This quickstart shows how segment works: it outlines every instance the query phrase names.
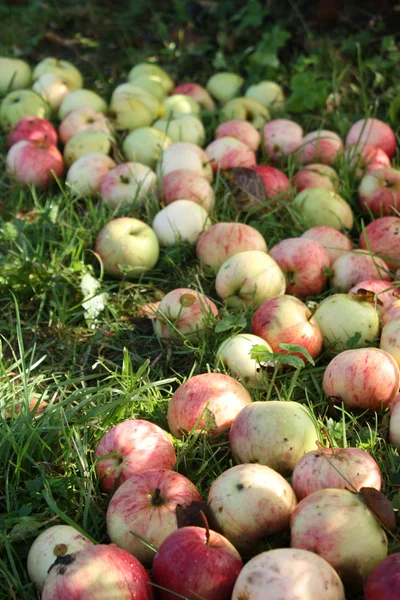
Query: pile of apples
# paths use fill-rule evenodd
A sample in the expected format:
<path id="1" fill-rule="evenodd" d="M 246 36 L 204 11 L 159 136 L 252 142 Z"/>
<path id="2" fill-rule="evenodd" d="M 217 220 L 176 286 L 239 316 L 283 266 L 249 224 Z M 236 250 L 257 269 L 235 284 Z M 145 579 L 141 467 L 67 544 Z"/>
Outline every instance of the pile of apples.
<path id="1" fill-rule="evenodd" d="M 99 233 L 94 247 L 106 273 L 116 278 L 138 277 L 156 266 L 161 248 L 184 241 L 194 245 L 201 268 L 215 274 L 215 289 L 220 302 L 231 309 L 254 308 L 251 331 L 228 337 L 215 352 L 216 371 L 191 377 L 176 390 L 168 405 L 169 434 L 146 420 L 127 420 L 107 431 L 96 450 L 96 468 L 102 492 L 112 495 L 107 512 L 107 529 L 111 545 L 97 544 L 70 526 L 49 527 L 32 545 L 28 560 L 28 572 L 44 598 L 149 599 L 172 600 L 178 597 L 224 600 L 262 599 L 345 600 L 345 589 L 365 590 L 365 600 L 393 600 L 400 583 L 400 555 L 387 556 L 387 534 L 365 501 L 366 489 L 378 493 L 383 480 L 378 466 L 368 452 L 353 448 L 322 448 L 313 414 L 302 405 L 289 401 L 252 402 L 251 389 L 265 390 L 275 354 L 292 353 L 312 363 L 324 350 L 331 359 L 322 378 L 325 395 L 348 410 L 390 411 L 389 442 L 400 448 L 400 299 L 398 289 L 400 250 L 400 171 L 390 166 L 397 147 L 393 130 L 379 119 L 365 118 L 352 125 L 344 143 L 334 131 L 320 130 L 305 134 L 298 122 L 274 117 L 284 110 L 285 99 L 281 87 L 266 80 L 241 92 L 244 80 L 234 73 L 215 73 L 203 88 L 197 81 L 178 85 L 157 64 L 137 64 L 113 93 L 109 104 L 95 92 L 83 89 L 83 75 L 69 62 L 48 58 L 32 69 L 22 60 L 0 58 L 0 92 L 7 93 L 0 106 L 0 126 L 8 133 L 7 171 L 18 183 L 46 188 L 65 175 L 65 185 L 73 197 L 97 197 L 116 210 L 123 207 L 139 211 L 156 197 L 161 206 L 151 225 L 133 216 L 112 219 Z M 217 303 L 196 290 L 181 288 L 170 290 L 159 302 L 140 307 L 139 314 L 152 318 L 155 334 L 164 344 L 178 344 L 214 326 L 219 314 Z M 216 200 L 212 180 L 220 175 L 252 183 L 231 192 L 239 214 L 253 210 L 268 220 L 268 209 L 284 201 L 305 230 L 300 237 L 284 239 L 271 248 L 256 229 L 241 222 L 211 223 Z M 193 435 L 219 436 L 228 434 L 234 466 L 213 481 L 206 503 L 192 481 L 174 471 L 176 460 L 173 440 Z M 341 163 L 359 178 L 358 200 L 365 217 L 375 217 L 363 230 L 356 250 L 349 235 L 355 221 L 351 205 L 339 195 L 340 175 L 334 167 Z M 262 552 L 263 539 L 290 531 L 291 546 Z M 220 116 L 214 139 L 207 146 L 201 111 Z M 312 313 L 305 300 L 330 287 L 330 292 Z M 283 171 L 289 159 L 299 167 L 291 182 Z M 260 148 L 270 165 L 257 165 Z M 122 150 L 117 148 L 115 132 L 123 132 Z M 58 132 L 47 118 L 58 115 Z"/>

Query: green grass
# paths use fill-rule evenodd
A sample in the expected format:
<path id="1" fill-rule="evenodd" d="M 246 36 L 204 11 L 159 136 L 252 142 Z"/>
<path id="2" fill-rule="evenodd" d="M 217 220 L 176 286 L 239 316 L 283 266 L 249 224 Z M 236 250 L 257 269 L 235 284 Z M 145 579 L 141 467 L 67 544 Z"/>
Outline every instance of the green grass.
<path id="1" fill-rule="evenodd" d="M 193 247 L 182 243 L 162 250 L 157 266 L 138 280 L 118 281 L 104 275 L 93 251 L 96 234 L 114 216 L 133 214 L 129 208 L 115 212 L 96 200 L 74 200 L 61 183 L 48 192 L 21 189 L 4 175 L 0 175 L 0 340 L 2 351 L 0 370 L 0 598 L 28 600 L 38 597 L 26 573 L 26 555 L 35 536 L 49 525 L 72 522 L 98 542 L 106 541 L 105 513 L 109 499 L 100 491 L 94 469 L 94 450 L 99 439 L 113 425 L 127 418 L 144 417 L 167 429 L 166 408 L 173 391 L 189 376 L 215 369 L 215 349 L 230 334 L 249 330 L 253 309 L 233 312 L 220 303 L 215 293 L 214 276 L 198 265 Z M 368 114 L 389 120 L 389 105 L 397 97 L 400 66 L 400 50 L 381 20 L 355 31 L 337 23 L 335 31 L 308 22 L 303 3 L 290 3 L 293 10 L 286 12 L 273 3 L 269 15 L 257 0 L 241 5 L 240 21 L 235 2 L 212 3 L 202 10 L 181 0 L 166 12 L 153 2 L 134 2 L 116 15 L 107 3 L 46 3 L 38 16 L 39 1 L 0 10 L 7 34 L 0 41 L 0 54 L 24 56 L 33 64 L 45 56 L 56 55 L 73 60 L 84 72 L 87 86 L 107 97 L 134 64 L 147 58 L 163 65 L 177 81 L 196 79 L 203 85 L 216 69 L 238 70 L 250 84 L 267 77 L 279 81 L 287 90 L 289 111 L 282 115 L 300 122 L 306 131 L 323 126 L 345 136 L 352 122 Z M 387 442 L 388 414 L 352 414 L 338 407 L 331 411 L 322 390 L 322 375 L 331 356 L 326 352 L 312 365 L 293 370 L 277 368 L 264 391 L 252 391 L 253 399 L 291 399 L 313 407 L 322 442 L 361 447 L 371 453 L 383 470 L 384 492 L 397 510 L 400 479 L 400 456 Z M 220 309 L 220 318 L 194 341 L 185 340 L 169 349 L 155 338 L 149 321 L 137 318 L 137 307 L 176 287 L 190 287 L 211 296 Z M 220 175 L 215 182 L 217 201 L 212 221 L 240 220 L 256 227 L 265 237 L 270 248 L 284 237 L 298 236 L 303 230 L 285 198 L 265 214 L 236 212 L 232 201 L 233 187 Z M 190 435 L 184 442 L 176 442 L 177 470 L 191 479 L 205 498 L 213 480 L 232 464 L 226 437 L 218 440 Z M 100 292 L 108 295 L 108 304 L 93 326 L 85 320 L 81 279 L 88 272 L 100 280 Z M 346 165 L 338 164 L 342 181 L 341 193 L 355 211 L 356 223 L 351 235 L 356 244 L 367 216 L 360 213 L 356 198 L 357 181 Z M 157 198 L 150 198 L 145 208 L 133 212 L 149 223 L 159 208 Z M 207 139 L 211 141 L 218 115 L 205 113 Z M 4 167 L 6 146 L 4 134 L 0 139 L 0 167 Z M 400 541 L 390 538 L 390 552 L 400 551 Z M 340 101 L 326 106 L 327 96 L 335 92 Z M 64 43 L 51 43 L 49 31 L 64 39 Z M 294 172 L 294 163 L 281 165 L 289 176 Z M 49 403 L 43 413 L 38 409 L 43 402 Z M 307 301 L 320 301 L 325 294 Z M 266 539 L 266 549 L 275 542 Z"/>

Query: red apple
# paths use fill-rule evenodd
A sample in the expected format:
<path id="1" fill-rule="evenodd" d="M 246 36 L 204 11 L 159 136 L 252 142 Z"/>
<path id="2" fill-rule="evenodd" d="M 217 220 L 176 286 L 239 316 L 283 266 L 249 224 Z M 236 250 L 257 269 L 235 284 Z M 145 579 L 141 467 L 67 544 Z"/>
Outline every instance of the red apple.
<path id="1" fill-rule="evenodd" d="M 312 132 L 303 137 L 300 147 L 298 149 L 296 154 L 299 164 L 320 163 L 332 165 L 343 152 L 343 143 L 339 136 L 334 132 L 324 129 Z"/>
<path id="2" fill-rule="evenodd" d="M 349 291 L 349 295 L 359 295 L 363 298 L 364 290 L 373 294 L 371 301 L 376 307 L 382 319 L 384 315 L 396 300 L 399 291 L 397 288 L 393 288 L 392 284 L 386 282 L 381 280 L 367 280 L 359 283 L 352 287 Z"/>
<path id="3" fill-rule="evenodd" d="M 264 183 L 268 197 L 273 197 L 285 195 L 289 192 L 291 187 L 290 182 L 286 175 L 281 171 L 271 166 L 257 166 L 253 168 L 262 179 Z"/>
<path id="4" fill-rule="evenodd" d="M 82 107 L 74 110 L 63 119 L 59 127 L 59 133 L 61 142 L 65 145 L 74 135 L 84 130 L 101 131 L 107 134 L 111 135 L 112 129 L 110 122 L 107 119 L 104 114 L 88 107 Z"/>
<path id="5" fill-rule="evenodd" d="M 400 553 L 395 553 L 385 558 L 377 564 L 368 577 L 364 589 L 364 600 L 398 600 L 400 587 Z"/>
<path id="6" fill-rule="evenodd" d="M 329 257 L 331 265 L 341 255 L 353 249 L 353 245 L 350 239 L 346 235 L 330 226 L 320 225 L 311 228 L 305 231 L 300 237 L 316 241 L 324 247 Z"/>
<path id="7" fill-rule="evenodd" d="M 379 217 L 367 225 L 364 232 L 361 233 L 359 244 L 362 249 L 369 249 L 374 253 L 379 255 L 391 269 L 395 270 L 400 267 L 400 218 L 396 216 Z"/>
<path id="8" fill-rule="evenodd" d="M 380 168 L 366 174 L 361 181 L 358 190 L 360 206 L 364 210 L 369 211 L 378 216 L 394 214 L 398 214 L 398 210 L 400 207 L 400 170 L 391 168 Z"/>
<path id="9" fill-rule="evenodd" d="M 259 132 L 252 124 L 247 121 L 235 119 L 237 120 L 226 121 L 218 126 L 215 132 L 215 139 L 218 139 L 222 137 L 232 137 L 238 139 L 252 150 L 257 151 L 261 141 L 261 136 Z"/>
<path id="10" fill-rule="evenodd" d="M 42 142 L 22 140 L 13 145 L 8 152 L 6 159 L 7 167 L 7 172 L 17 181 L 27 186 L 34 185 L 44 188 L 48 187 L 54 176 L 61 177 L 64 170 L 64 164 L 62 155 L 56 146 L 50 145 Z"/>
<path id="11" fill-rule="evenodd" d="M 44 119 L 33 117 L 26 117 L 20 120 L 8 134 L 7 139 L 7 147 L 9 148 L 18 142 L 24 140 L 42 142 L 49 145 L 56 146 L 58 140 L 57 133 L 50 121 Z"/>
<path id="12" fill-rule="evenodd" d="M 331 286 L 338 291 L 347 292 L 355 285 L 365 280 L 376 280 L 391 281 L 392 278 L 387 265 L 383 260 L 376 256 L 371 255 L 367 250 L 355 250 L 345 253 L 337 258 L 331 267 L 333 273 L 330 278 Z"/>
<path id="13" fill-rule="evenodd" d="M 162 188 L 161 192 L 164 203 L 167 205 L 175 201 L 184 199 L 189 200 L 201 205 L 208 213 L 213 209 L 215 201 L 214 192 L 210 184 L 204 176 L 186 169 L 178 169 L 166 175 L 162 179 Z"/>
<path id="14" fill-rule="evenodd" d="M 251 168 L 256 165 L 256 159 L 254 151 L 252 150 L 242 142 L 233 137 L 222 137 L 208 144 L 205 150 L 214 173 L 220 169 L 231 169 L 235 167 L 244 167 Z"/>
<path id="15" fill-rule="evenodd" d="M 232 544 L 223 536 L 213 531 L 199 527 L 188 526 L 171 533 L 161 545 L 154 559 L 152 567 L 152 577 L 156 585 L 161 587 L 157 590 L 159 600 L 177 600 L 177 594 L 190 598 L 195 597 L 204 600 L 230 600 L 233 587 L 242 568 L 243 563 L 239 554 Z"/>
<path id="16" fill-rule="evenodd" d="M 335 170 L 328 165 L 316 163 L 311 163 L 299 170 L 293 178 L 292 183 L 296 188 L 297 193 L 299 193 L 304 189 L 312 187 L 321 187 L 335 192 L 339 186 L 339 179 Z"/>
<path id="17" fill-rule="evenodd" d="M 269 158 L 274 161 L 294 153 L 301 146 L 303 135 L 303 130 L 300 125 L 292 121 L 284 119 L 277 119 L 267 122 L 264 126 L 264 136 L 263 140 L 265 151 Z"/>
<path id="18" fill-rule="evenodd" d="M 353 124 L 346 137 L 346 148 L 354 144 L 367 144 L 381 149 L 387 154 L 389 158 L 392 158 L 395 153 L 396 147 L 396 138 L 394 132 L 387 124 L 380 120 L 375 118 L 369 118 L 365 119 L 362 119 Z"/>
<path id="19" fill-rule="evenodd" d="M 400 319 L 395 317 L 387 322 L 382 329 L 380 342 L 380 346 L 381 350 L 386 351 L 396 362 L 400 368 Z"/>
<path id="20" fill-rule="evenodd" d="M 390 168 L 391 164 L 390 159 L 386 153 L 381 149 L 367 144 L 356 144 L 346 148 L 344 155 L 344 163 L 347 161 L 350 167 L 357 170 L 356 171 L 357 176 L 361 177 L 365 172 L 369 172 L 381 168 Z"/>
<path id="21" fill-rule="evenodd" d="M 396 447 L 400 449 L 400 393 L 398 393 L 393 400 L 390 406 L 389 432 L 389 442 Z"/>
<path id="22" fill-rule="evenodd" d="M 72 195 L 79 198 L 87 196 L 91 197 L 95 196 L 100 192 L 101 184 L 104 178 L 110 170 L 115 168 L 116 164 L 110 157 L 100 153 L 93 152 L 82 156 L 72 164 L 68 170 L 66 177 L 66 186 L 70 188 Z"/>
<path id="23" fill-rule="evenodd" d="M 215 104 L 212 98 L 206 89 L 197 83 L 193 82 L 189 82 L 180 84 L 172 90 L 171 95 L 177 94 L 190 96 L 192 98 L 203 108 L 207 110 L 212 110 L 215 108 Z"/>
<path id="24" fill-rule="evenodd" d="M 118 487 L 137 472 L 152 469 L 172 469 L 177 461 L 173 444 L 167 433 L 155 424 L 145 420 L 131 419 L 120 423 L 111 428 L 101 439 L 96 449 L 96 471 L 102 490 L 109 493 L 116 487 Z M 112 453 L 115 455 L 102 459 L 101 457 Z"/>

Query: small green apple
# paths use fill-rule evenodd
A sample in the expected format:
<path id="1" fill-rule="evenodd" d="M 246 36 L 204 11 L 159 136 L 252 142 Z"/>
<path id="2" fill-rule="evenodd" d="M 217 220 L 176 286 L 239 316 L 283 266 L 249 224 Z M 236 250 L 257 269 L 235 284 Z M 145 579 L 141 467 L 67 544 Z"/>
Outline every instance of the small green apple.
<path id="1" fill-rule="evenodd" d="M 245 97 L 251 98 L 260 102 L 267 108 L 272 111 L 279 111 L 284 108 L 285 98 L 283 90 L 277 83 L 270 81 L 263 81 L 258 84 L 249 87 L 245 93 Z"/>
<path id="2" fill-rule="evenodd" d="M 132 81 L 140 76 L 157 76 L 160 82 L 163 86 L 166 94 L 170 93 L 174 87 L 174 82 L 165 70 L 158 66 L 153 64 L 145 63 L 141 63 L 136 65 L 130 71 L 128 75 L 128 80 Z"/>
<path id="3" fill-rule="evenodd" d="M 164 113 L 161 105 L 157 98 L 140 86 L 127 82 L 116 87 L 112 95 L 110 105 L 111 110 L 116 102 L 122 99 L 129 99 L 131 98 L 139 100 L 142 102 L 151 114 L 153 120 L 159 117 Z"/>
<path id="4" fill-rule="evenodd" d="M 222 104 L 224 104 L 237 96 L 244 81 L 242 77 L 234 73 L 228 72 L 221 72 L 212 76 L 208 81 L 206 85 L 206 88 L 211 95 Z"/>
<path id="5" fill-rule="evenodd" d="M 250 122 L 257 130 L 264 126 L 266 122 L 270 119 L 270 115 L 268 109 L 260 102 L 251 98 L 243 97 L 235 98 L 224 105 L 221 111 L 221 121 L 223 122 L 233 120 L 242 120 Z"/>
<path id="6" fill-rule="evenodd" d="M 0 57 L 0 94 L 20 89 L 27 88 L 30 86 L 32 78 L 32 74 L 30 66 L 23 60 L 15 58 Z"/>
<path id="7" fill-rule="evenodd" d="M 164 118 L 176 118 L 183 115 L 188 115 L 190 114 L 196 116 L 200 116 L 200 105 L 194 100 L 190 96 L 182 94 L 175 94 L 165 99 L 162 104 L 164 111 Z"/>
<path id="8" fill-rule="evenodd" d="M 138 128 L 148 127 L 151 126 L 153 120 L 153 116 L 150 110 L 142 101 L 134 97 L 123 96 L 115 98 L 112 102 L 108 114 L 113 126 L 117 130 L 134 130 Z"/>
<path id="9" fill-rule="evenodd" d="M 172 139 L 162 131 L 152 127 L 140 127 L 129 133 L 123 143 L 123 152 L 128 161 L 138 162 L 154 169 L 160 156 L 161 152 L 173 143 Z"/>
<path id="10" fill-rule="evenodd" d="M 140 75 L 131 80 L 131 83 L 142 88 L 147 92 L 154 96 L 158 101 L 162 102 L 166 96 L 166 91 L 162 84 L 159 76 L 153 75 Z"/>
<path id="11" fill-rule="evenodd" d="M 189 142 L 200 146 L 204 145 L 206 136 L 204 127 L 200 119 L 193 115 L 184 115 L 180 118 L 168 120 L 162 119 L 155 121 L 152 127 L 166 134 L 175 142 Z"/>
<path id="12" fill-rule="evenodd" d="M 106 101 L 93 91 L 86 89 L 78 89 L 69 93 L 64 99 L 61 104 L 58 115 L 60 120 L 62 120 L 70 113 L 74 110 L 85 107 L 91 108 L 97 112 L 105 114 L 107 111 L 107 105 Z"/>
<path id="13" fill-rule="evenodd" d="M 346 229 L 352 229 L 353 223 L 353 213 L 350 206 L 339 194 L 321 187 L 305 188 L 294 199 L 291 205 L 297 208 L 304 219 L 308 227 L 320 226 L 322 225 L 332 227 L 337 230 Z"/>
<path id="14" fill-rule="evenodd" d="M 0 124 L 1 128 L 7 131 L 12 129 L 19 121 L 25 117 L 31 116 L 46 119 L 50 118 L 50 107 L 39 94 L 31 90 L 22 89 L 24 90 L 16 90 L 8 94 L 3 100 L 0 107 Z"/>
<path id="15" fill-rule="evenodd" d="M 72 91 L 83 87 L 83 78 L 81 72 L 71 63 L 65 60 L 61 60 L 51 57 L 42 60 L 33 70 L 33 79 L 35 80 L 45 73 L 51 73 L 60 77 L 67 84 L 68 88 Z"/>
<path id="16" fill-rule="evenodd" d="M 112 139 L 110 135 L 104 132 L 100 131 L 86 130 L 79 132 L 69 139 L 64 148 L 64 160 L 67 167 L 71 166 L 74 162 L 82 156 L 91 153 L 100 153 L 106 155 L 110 153 L 112 143 Z"/>

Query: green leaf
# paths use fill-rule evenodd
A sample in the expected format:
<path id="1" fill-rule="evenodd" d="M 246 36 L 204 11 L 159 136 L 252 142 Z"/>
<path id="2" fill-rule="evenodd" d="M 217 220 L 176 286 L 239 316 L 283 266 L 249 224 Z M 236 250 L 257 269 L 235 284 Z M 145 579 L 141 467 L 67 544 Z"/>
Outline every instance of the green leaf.
<path id="1" fill-rule="evenodd" d="M 361 337 L 361 332 L 355 332 L 353 336 L 349 337 L 345 345 L 349 349 L 353 349 L 358 347 L 358 342 L 360 341 Z"/>
<path id="2" fill-rule="evenodd" d="M 293 355 L 288 354 L 274 353 L 267 350 L 266 347 L 260 344 L 256 344 L 256 345 L 252 347 L 249 354 L 251 359 L 255 360 L 260 364 L 264 363 L 276 366 L 288 365 L 297 368 L 301 368 L 305 366 L 304 361 L 300 357 Z"/>
<path id="3" fill-rule="evenodd" d="M 315 363 L 312 357 L 307 350 L 307 349 L 300 345 L 294 344 L 280 343 L 280 348 L 285 351 L 289 353 L 296 353 L 300 354 L 306 358 L 308 362 L 314 366 L 316 364 Z"/>
<path id="4" fill-rule="evenodd" d="M 332 90 L 331 83 L 328 79 L 322 78 L 318 79 L 318 76 L 313 72 L 308 71 L 301 73 L 296 73 L 291 79 L 291 94 L 288 99 L 287 104 L 288 109 L 292 112 L 298 113 L 316 110 L 325 106 L 329 94 Z"/>
<path id="5" fill-rule="evenodd" d="M 244 314 L 243 313 L 239 315 L 233 315 L 229 314 L 218 322 L 215 327 L 215 332 L 218 333 L 224 332 L 233 329 L 243 329 L 247 326 L 247 322 Z"/>
<path id="6" fill-rule="evenodd" d="M 287 41 L 290 39 L 291 35 L 288 31 L 282 29 L 278 26 L 274 26 L 269 32 L 265 32 L 256 47 L 254 52 L 250 56 L 249 61 L 263 67 L 271 67 L 275 69 L 279 67 L 280 63 L 278 51 L 285 46 Z"/>

